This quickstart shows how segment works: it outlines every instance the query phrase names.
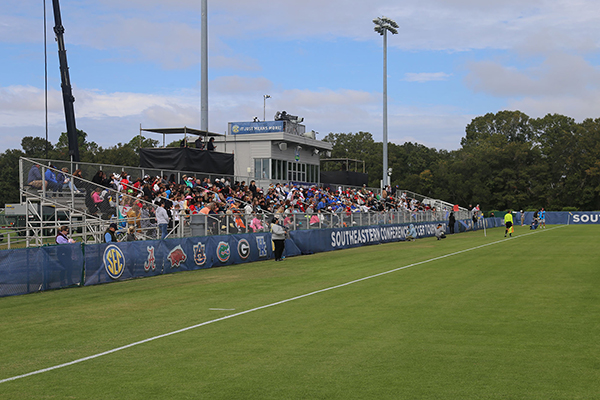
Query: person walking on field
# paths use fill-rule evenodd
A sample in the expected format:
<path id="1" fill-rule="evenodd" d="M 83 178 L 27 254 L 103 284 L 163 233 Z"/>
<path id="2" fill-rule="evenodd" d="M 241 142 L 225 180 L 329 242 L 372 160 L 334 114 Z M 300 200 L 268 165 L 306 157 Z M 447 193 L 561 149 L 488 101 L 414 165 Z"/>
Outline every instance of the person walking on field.
<path id="1" fill-rule="evenodd" d="M 508 233 L 511 238 L 514 231 L 513 222 L 513 218 L 511 210 L 510 211 L 509 209 L 504 218 L 506 229 L 504 237 L 505 237 Z"/>

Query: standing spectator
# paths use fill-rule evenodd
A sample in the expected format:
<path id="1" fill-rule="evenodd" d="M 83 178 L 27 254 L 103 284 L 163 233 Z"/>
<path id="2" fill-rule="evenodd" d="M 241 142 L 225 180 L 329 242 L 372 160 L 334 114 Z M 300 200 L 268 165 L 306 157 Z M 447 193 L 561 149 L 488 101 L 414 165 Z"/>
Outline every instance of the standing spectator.
<path id="1" fill-rule="evenodd" d="M 68 238 L 69 228 L 66 226 L 61 226 L 57 235 L 54 241 L 58 244 L 63 244 L 74 243 L 76 242 L 72 239 Z"/>
<path id="2" fill-rule="evenodd" d="M 280 220 L 275 216 L 273 216 L 271 228 L 272 238 L 274 244 L 275 250 L 274 248 L 275 261 L 280 261 L 284 259 L 283 253 L 285 248 L 286 229 L 280 224 Z"/>
<path id="3" fill-rule="evenodd" d="M 521 221 L 521 226 L 524 226 L 524 221 L 525 217 L 524 212 L 523 210 L 520 211 L 521 217 L 520 215 L 521 219 L 520 217 Z"/>
<path id="4" fill-rule="evenodd" d="M 545 215 L 546 213 L 544 208 L 542 207 L 540 211 L 539 212 L 539 216 L 540 220 L 541 228 L 545 228 L 546 227 L 545 220 Z"/>
<path id="5" fill-rule="evenodd" d="M 128 228 L 133 228 L 134 230 L 137 226 L 138 232 L 139 232 L 141 228 L 141 211 L 139 206 L 138 203 L 134 203 L 132 207 L 127 211 L 126 212 L 127 222 Z"/>
<path id="6" fill-rule="evenodd" d="M 116 239 L 115 233 L 117 229 L 117 224 L 115 223 L 111 223 L 105 232 L 104 237 L 104 242 L 106 243 L 117 242 L 117 237 Z"/>
<path id="7" fill-rule="evenodd" d="M 197 136 L 199 137 L 195 140 L 195 147 L 200 150 L 204 150 L 204 144 L 201 136 Z"/>
<path id="8" fill-rule="evenodd" d="M 215 151 L 216 147 L 216 145 L 214 145 L 214 137 L 211 137 L 208 143 L 207 144 L 207 150 L 210 151 Z"/>
<path id="9" fill-rule="evenodd" d="M 161 233 L 161 239 L 165 239 L 168 233 L 169 216 L 165 208 L 166 204 L 165 200 L 162 200 L 159 204 L 159 206 L 156 211 L 156 218 L 159 229 Z"/>
<path id="10" fill-rule="evenodd" d="M 454 234 L 456 220 L 453 212 L 450 212 L 449 219 L 449 232 L 450 234 Z"/>

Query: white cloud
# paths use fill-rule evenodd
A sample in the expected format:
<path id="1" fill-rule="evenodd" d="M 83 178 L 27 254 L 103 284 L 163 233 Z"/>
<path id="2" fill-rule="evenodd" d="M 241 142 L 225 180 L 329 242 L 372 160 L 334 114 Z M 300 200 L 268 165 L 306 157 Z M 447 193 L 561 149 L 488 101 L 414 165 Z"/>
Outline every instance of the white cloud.
<path id="1" fill-rule="evenodd" d="M 432 81 L 443 81 L 448 79 L 452 75 L 442 72 L 438 72 L 434 73 L 406 73 L 404 79 L 405 81 L 412 82 L 417 82 L 422 83 Z"/>

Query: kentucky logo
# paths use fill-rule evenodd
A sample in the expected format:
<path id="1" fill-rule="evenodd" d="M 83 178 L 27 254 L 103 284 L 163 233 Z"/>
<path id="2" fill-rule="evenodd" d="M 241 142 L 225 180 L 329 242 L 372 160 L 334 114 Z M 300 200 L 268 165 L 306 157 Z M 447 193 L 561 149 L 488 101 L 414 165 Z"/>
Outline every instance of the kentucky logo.
<path id="1" fill-rule="evenodd" d="M 205 261 L 206 263 L 205 245 L 200 242 L 197 243 L 197 244 L 193 246 L 194 256 L 194 260 L 195 264 L 199 266 L 204 265 Z"/>
<path id="2" fill-rule="evenodd" d="M 217 247 L 216 254 L 217 252 L 217 257 L 220 261 L 224 263 L 228 261 L 230 257 L 230 253 L 231 253 L 229 244 L 226 242 L 220 241 Z"/>
<path id="3" fill-rule="evenodd" d="M 171 265 L 171 269 L 172 268 L 178 267 L 187 260 L 187 257 L 180 244 L 173 249 L 171 251 L 166 258 L 170 261 Z"/>
<path id="4" fill-rule="evenodd" d="M 238 243 L 237 247 L 239 256 L 244 260 L 248 258 L 250 254 L 250 246 L 247 240 L 245 239 L 241 239 Z"/>
<path id="5" fill-rule="evenodd" d="M 265 241 L 264 236 L 257 236 L 256 238 L 257 246 L 259 253 L 259 257 L 267 257 L 268 253 L 267 252 L 267 246 Z"/>
<path id="6" fill-rule="evenodd" d="M 149 246 L 147 247 L 148 255 L 147 260 L 144 264 L 144 269 L 147 273 L 150 269 L 154 271 L 156 268 L 156 261 L 154 252 L 155 250 L 153 246 Z"/>
<path id="7" fill-rule="evenodd" d="M 118 279 L 122 274 L 124 270 L 125 266 L 125 258 L 123 252 L 115 245 L 109 245 L 104 252 L 103 258 L 105 269 L 108 275 L 113 279 Z"/>

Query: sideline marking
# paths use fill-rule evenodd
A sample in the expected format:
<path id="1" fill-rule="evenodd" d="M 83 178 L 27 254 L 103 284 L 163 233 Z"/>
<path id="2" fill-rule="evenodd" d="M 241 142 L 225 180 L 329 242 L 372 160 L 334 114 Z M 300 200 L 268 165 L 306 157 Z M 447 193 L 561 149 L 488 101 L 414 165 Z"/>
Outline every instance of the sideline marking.
<path id="1" fill-rule="evenodd" d="M 538 230 L 517 236 L 513 237 L 502 238 L 501 240 L 458 251 L 390 270 L 351 281 L 290 298 L 273 303 L 208 321 L 136 342 L 93 355 L 65 363 L 24 374 L 0 380 L 0 384 L 18 379 L 51 371 L 83 362 L 104 356 L 142 344 L 170 336 L 200 327 L 232 318 L 260 310 L 272 307 L 321 293 L 340 288 L 371 279 L 416 266 L 424 264 L 492 245 L 501 243 L 518 238 L 567 226 L 567 225 L 554 226 L 555 227 Z"/>

